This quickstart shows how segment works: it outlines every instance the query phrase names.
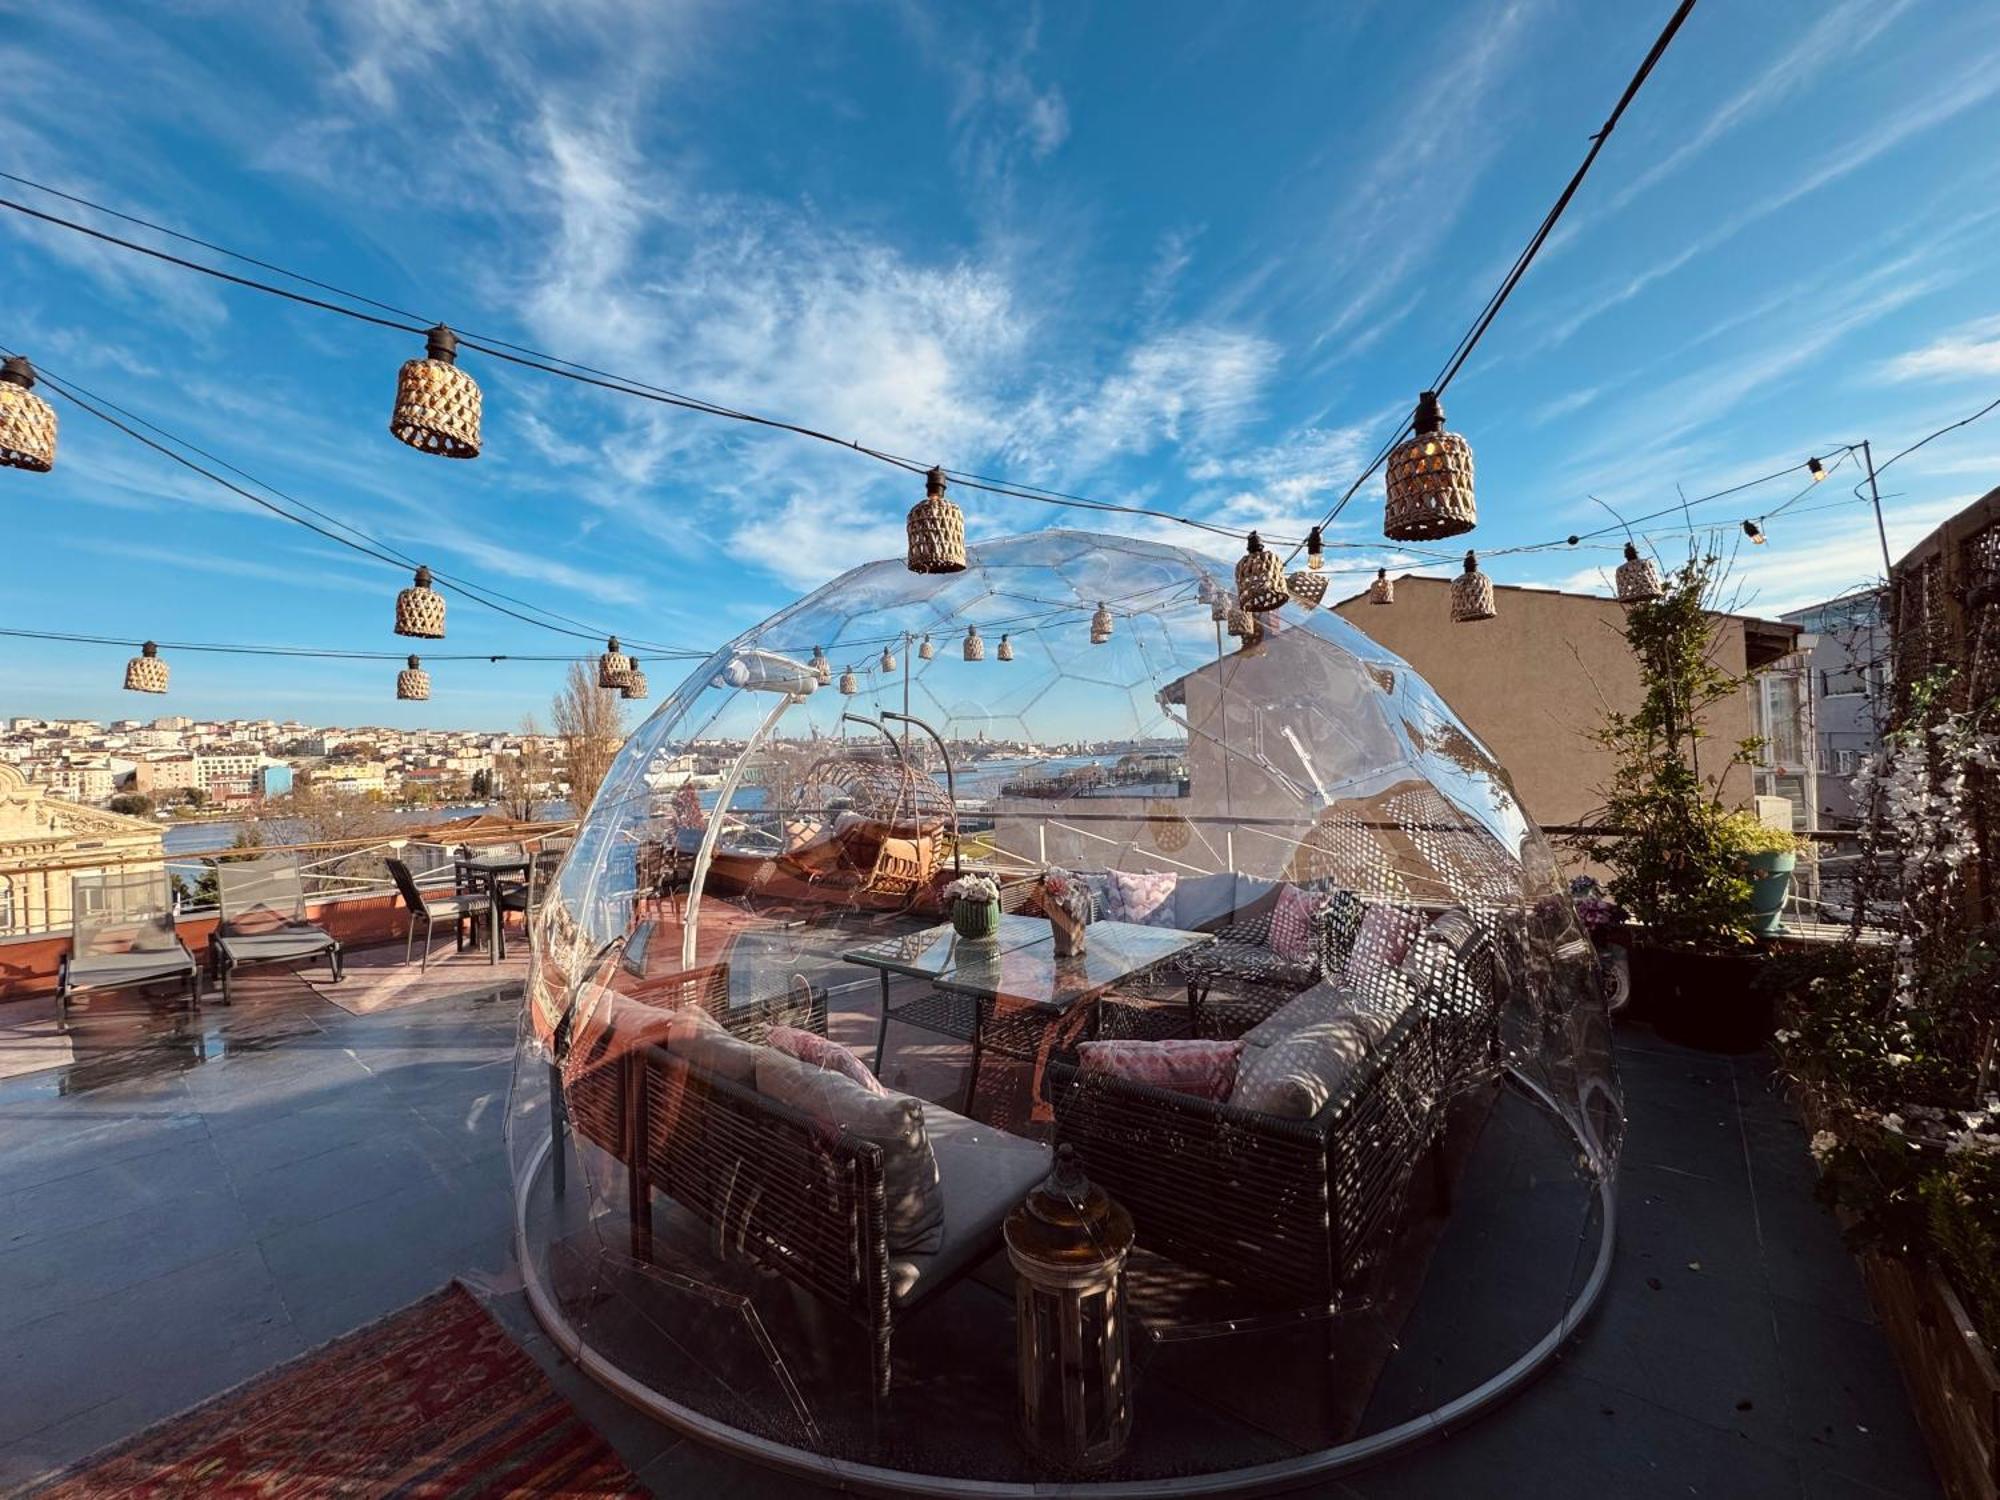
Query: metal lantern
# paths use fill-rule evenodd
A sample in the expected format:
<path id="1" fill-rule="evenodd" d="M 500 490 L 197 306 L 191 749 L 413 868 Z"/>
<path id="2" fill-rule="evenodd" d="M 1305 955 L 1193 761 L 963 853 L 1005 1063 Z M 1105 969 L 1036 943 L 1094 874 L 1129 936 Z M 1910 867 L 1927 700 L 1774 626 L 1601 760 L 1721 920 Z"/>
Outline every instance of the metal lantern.
<path id="1" fill-rule="evenodd" d="M 1015 652 L 1008 635 L 1004 632 L 997 650 L 997 659 L 1006 662 L 1015 660 Z"/>
<path id="2" fill-rule="evenodd" d="M 1051 1175 L 1007 1215 L 1002 1234 L 1015 1275 L 1017 1348 L 1022 1431 L 1030 1449 L 1047 1462 L 1065 1469 L 1093 1469 L 1113 1462 L 1125 1451 L 1133 1421 L 1123 1272 L 1136 1235 L 1130 1214 L 1087 1178 L 1072 1143 L 1059 1144 Z"/>
<path id="3" fill-rule="evenodd" d="M 150 640 L 142 644 L 141 655 L 129 660 L 125 669 L 124 688 L 131 691 L 162 694 L 168 690 L 169 672 L 168 664 L 159 658 L 157 644 Z"/>
<path id="4" fill-rule="evenodd" d="M 1233 605 L 1228 609 L 1226 628 L 1228 634 L 1233 637 L 1250 638 L 1256 634 L 1257 626 L 1255 616 L 1250 612 L 1237 605 Z"/>
<path id="5" fill-rule="evenodd" d="M 1377 578 L 1370 583 L 1367 592 L 1368 603 L 1376 605 L 1389 605 L 1394 603 L 1394 582 L 1388 576 L 1385 568 L 1378 568 Z"/>
<path id="6" fill-rule="evenodd" d="M 898 669 L 898 660 L 891 650 L 885 647 L 880 659 L 880 670 L 885 674 L 894 674 Z"/>
<path id="7" fill-rule="evenodd" d="M 832 680 L 831 667 L 822 647 L 816 645 L 809 665 L 820 684 L 825 685 L 830 684 Z"/>
<path id="8" fill-rule="evenodd" d="M 859 689 L 858 677 L 852 669 L 843 669 L 839 682 L 839 690 L 843 695 L 852 696 L 858 693 Z"/>
<path id="9" fill-rule="evenodd" d="M 1322 603 L 1329 584 L 1327 574 L 1305 570 L 1296 570 L 1287 577 L 1287 586 L 1290 597 L 1308 611 L 1315 609 Z"/>
<path id="10" fill-rule="evenodd" d="M 36 472 L 49 472 L 54 464 L 57 436 L 57 416 L 51 405 L 31 390 L 37 378 L 27 358 L 13 355 L 0 364 L 0 465 Z"/>
<path id="11" fill-rule="evenodd" d="M 1384 534 L 1394 540 L 1422 540 L 1443 538 L 1467 532 L 1476 526 L 1473 455 L 1464 437 L 1443 429 L 1444 413 L 1435 392 L 1424 392 L 1413 417 L 1413 435 L 1392 451 L 1387 468 Z"/>
<path id="12" fill-rule="evenodd" d="M 1103 644 L 1109 642 L 1113 634 L 1113 617 L 1104 603 L 1099 601 L 1091 621 L 1090 638 L 1092 644 Z"/>
<path id="13" fill-rule="evenodd" d="M 406 701 L 427 701 L 430 697 L 430 675 L 421 668 L 420 658 L 412 653 L 407 659 L 407 667 L 397 675 L 396 699 Z"/>
<path id="14" fill-rule="evenodd" d="M 1662 580 L 1656 564 L 1650 559 L 1642 557 L 1634 543 L 1628 541 L 1624 550 L 1625 560 L 1616 570 L 1616 597 L 1620 603 L 1633 604 L 1657 600 L 1663 596 Z"/>
<path id="15" fill-rule="evenodd" d="M 1229 618 L 1232 602 L 1228 591 L 1219 589 L 1213 592 L 1210 602 L 1211 621 L 1221 623 Z"/>
<path id="16" fill-rule="evenodd" d="M 390 431 L 401 441 L 421 451 L 448 458 L 469 459 L 479 455 L 482 396 L 476 381 L 456 366 L 457 338 L 450 329 L 440 324 L 427 332 L 427 358 L 407 361 L 400 370 Z"/>
<path id="17" fill-rule="evenodd" d="M 935 658 L 935 648 L 927 632 L 922 636 L 918 651 L 919 660 L 931 660 Z"/>
<path id="18" fill-rule="evenodd" d="M 1245 554 L 1236 564 L 1235 573 L 1238 601 L 1241 608 L 1257 613 L 1279 609 L 1288 600 L 1287 583 L 1281 559 L 1264 547 L 1257 532 L 1253 530 L 1249 535 Z"/>
<path id="19" fill-rule="evenodd" d="M 1468 549 L 1462 574 L 1452 581 L 1450 595 L 1451 619 L 1458 624 L 1494 618 L 1497 613 L 1494 600 L 1494 588 L 1491 578 L 1479 569 L 1475 553 Z"/>
<path id="20" fill-rule="evenodd" d="M 925 498 L 908 512 L 906 564 L 910 571 L 921 574 L 952 573 L 965 570 L 967 564 L 964 521 L 962 509 L 946 495 L 946 477 L 942 467 L 934 467 L 927 473 Z"/>
<path id="21" fill-rule="evenodd" d="M 978 634 L 976 626 L 969 626 L 963 645 L 963 654 L 966 661 L 983 661 L 985 653 L 985 643 Z"/>
<path id="22" fill-rule="evenodd" d="M 432 588 L 432 575 L 428 567 L 420 566 L 415 572 L 413 585 L 399 592 L 396 603 L 394 633 L 408 637 L 439 639 L 445 637 L 446 600 Z"/>
<path id="23" fill-rule="evenodd" d="M 641 700 L 648 697 L 648 685 L 644 672 L 636 664 L 628 674 L 620 689 L 621 697 L 627 700 Z"/>
<path id="24" fill-rule="evenodd" d="M 1324 565 L 1324 548 L 1322 528 L 1314 525 L 1309 532 L 1306 545 L 1308 560 L 1308 569 L 1315 572 L 1322 570 Z"/>
<path id="25" fill-rule="evenodd" d="M 624 654 L 618 638 L 614 635 L 608 639 L 606 651 L 599 658 L 598 682 L 599 688 L 612 689 L 622 687 L 627 676 L 636 668 L 636 664 L 629 655 Z"/>

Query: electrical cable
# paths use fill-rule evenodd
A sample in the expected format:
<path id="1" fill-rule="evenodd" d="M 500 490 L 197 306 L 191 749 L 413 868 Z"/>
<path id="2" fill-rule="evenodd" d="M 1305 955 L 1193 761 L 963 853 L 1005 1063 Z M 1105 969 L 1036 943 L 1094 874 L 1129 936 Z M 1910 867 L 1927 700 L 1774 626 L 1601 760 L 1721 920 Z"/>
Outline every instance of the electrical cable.
<path id="1" fill-rule="evenodd" d="M 212 653 L 337 660 L 400 661 L 415 653 L 427 661 L 486 661 L 565 662 L 586 660 L 578 655 L 512 652 L 436 652 L 417 646 L 405 651 L 360 651 L 329 648 L 231 643 L 154 641 L 161 651 Z M 130 638 L 7 627 L 0 627 L 0 637 L 138 648 L 147 642 Z M 640 660 L 703 660 L 708 653 L 677 651 L 652 653 L 626 652 Z"/>

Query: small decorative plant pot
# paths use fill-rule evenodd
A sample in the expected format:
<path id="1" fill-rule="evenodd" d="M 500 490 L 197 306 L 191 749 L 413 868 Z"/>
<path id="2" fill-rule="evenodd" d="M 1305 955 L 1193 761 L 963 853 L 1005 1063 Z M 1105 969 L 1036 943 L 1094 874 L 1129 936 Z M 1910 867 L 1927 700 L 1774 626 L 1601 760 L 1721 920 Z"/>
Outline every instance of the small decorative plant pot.
<path id="1" fill-rule="evenodd" d="M 1746 858 L 1752 881 L 1752 916 L 1749 930 L 1760 936 L 1777 935 L 1783 931 L 1781 918 L 1796 862 L 1796 853 L 1787 851 L 1750 854 Z"/>
<path id="2" fill-rule="evenodd" d="M 959 936 L 969 941 L 979 941 L 996 936 L 1000 915 L 1000 905 L 998 899 L 984 900 L 954 900 L 951 910 L 952 925 Z"/>
<path id="3" fill-rule="evenodd" d="M 1081 955 L 1087 950 L 1087 925 L 1082 919 L 1058 904 L 1051 903 L 1048 908 L 1048 917 L 1052 930 L 1053 948 L 1056 958 L 1066 958 Z"/>

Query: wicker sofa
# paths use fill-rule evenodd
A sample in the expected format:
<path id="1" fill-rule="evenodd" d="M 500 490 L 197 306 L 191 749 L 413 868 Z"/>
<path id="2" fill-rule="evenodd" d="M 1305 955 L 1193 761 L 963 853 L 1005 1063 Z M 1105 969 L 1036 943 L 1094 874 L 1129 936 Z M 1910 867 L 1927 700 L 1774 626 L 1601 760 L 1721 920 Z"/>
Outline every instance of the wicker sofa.
<path id="1" fill-rule="evenodd" d="M 1088 1173 L 1131 1211 L 1143 1246 L 1182 1264 L 1313 1307 L 1332 1306 L 1358 1276 L 1425 1151 L 1440 1142 L 1450 1100 L 1497 1072 L 1500 1045 L 1489 951 L 1491 928 L 1469 920 L 1449 931 L 1450 950 L 1423 950 L 1409 967 L 1398 1013 L 1384 1034 L 1348 1067 L 1320 1110 L 1307 1119 L 1288 1118 L 1179 1093 L 1059 1061 L 1049 1068 L 1058 1141 L 1076 1146 Z M 1281 1006 L 1252 1031 L 1283 1030 L 1287 1007 Z M 1310 1007 L 1324 986 L 1287 1002 L 1291 1008 Z"/>

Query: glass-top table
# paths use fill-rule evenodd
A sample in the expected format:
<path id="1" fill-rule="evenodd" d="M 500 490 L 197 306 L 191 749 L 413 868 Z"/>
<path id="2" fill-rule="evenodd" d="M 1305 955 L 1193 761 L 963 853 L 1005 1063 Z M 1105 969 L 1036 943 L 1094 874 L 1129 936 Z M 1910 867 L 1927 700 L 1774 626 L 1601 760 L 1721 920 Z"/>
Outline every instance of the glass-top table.
<path id="1" fill-rule="evenodd" d="M 1003 914 L 992 937 L 964 939 L 948 924 L 875 942 L 843 953 L 843 961 L 877 970 L 881 987 L 881 1010 L 874 1067 L 881 1072 L 890 1018 L 969 1040 L 973 1048 L 965 1096 L 969 1111 L 987 1030 L 997 1014 L 1042 1033 L 1115 987 L 1214 940 L 1211 934 L 1120 922 L 1094 922 L 1086 928 L 1086 951 L 1070 957 L 1056 956 L 1051 925 L 1043 918 Z M 889 985 L 895 976 L 921 979 L 930 985 L 926 996 L 892 1011 Z M 1190 1011 L 1200 1002 L 1196 985 L 1188 986 Z M 938 1005 L 939 997 L 957 998 L 961 1003 Z M 957 1019 L 969 1015 L 969 1028 Z"/>

